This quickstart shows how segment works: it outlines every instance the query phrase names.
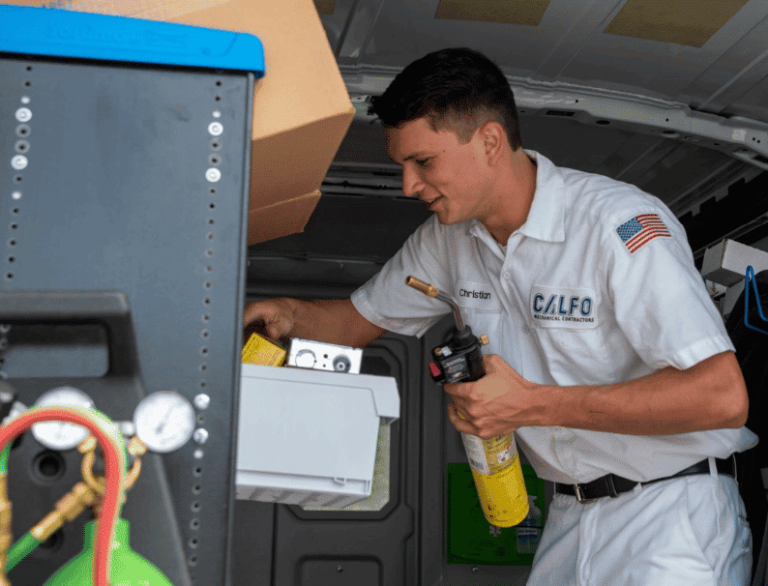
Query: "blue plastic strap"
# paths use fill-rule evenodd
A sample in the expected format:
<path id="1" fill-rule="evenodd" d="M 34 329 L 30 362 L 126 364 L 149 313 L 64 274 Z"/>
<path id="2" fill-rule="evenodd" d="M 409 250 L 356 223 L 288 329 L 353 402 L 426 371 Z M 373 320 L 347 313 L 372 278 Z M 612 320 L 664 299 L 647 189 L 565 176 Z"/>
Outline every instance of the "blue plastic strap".
<path id="1" fill-rule="evenodd" d="M 106 15 L 33 7 L 0 5 L 0 52 L 45 56 L 232 70 L 253 72 L 256 78 L 263 77 L 265 70 L 263 45 L 258 38 L 249 34 L 216 30 L 177 24 Z"/>
<path id="2" fill-rule="evenodd" d="M 750 291 L 750 284 L 754 290 L 759 317 L 764 322 L 768 322 L 763 313 L 759 295 L 753 267 L 751 265 L 747 267 L 745 281 L 745 293 L 744 316 L 744 325 L 750 329 L 766 334 L 768 334 L 768 332 L 750 324 L 748 320 Z"/>

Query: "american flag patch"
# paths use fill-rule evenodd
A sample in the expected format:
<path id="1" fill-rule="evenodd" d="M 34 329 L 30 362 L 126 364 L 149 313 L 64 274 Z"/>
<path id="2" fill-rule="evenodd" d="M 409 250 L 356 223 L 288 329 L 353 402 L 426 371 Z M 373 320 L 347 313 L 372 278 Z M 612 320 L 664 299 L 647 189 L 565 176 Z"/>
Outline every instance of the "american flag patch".
<path id="1" fill-rule="evenodd" d="M 641 214 L 622 224 L 616 230 L 619 236 L 631 254 L 639 249 L 648 242 L 658 237 L 670 237 L 668 230 L 657 214 Z"/>

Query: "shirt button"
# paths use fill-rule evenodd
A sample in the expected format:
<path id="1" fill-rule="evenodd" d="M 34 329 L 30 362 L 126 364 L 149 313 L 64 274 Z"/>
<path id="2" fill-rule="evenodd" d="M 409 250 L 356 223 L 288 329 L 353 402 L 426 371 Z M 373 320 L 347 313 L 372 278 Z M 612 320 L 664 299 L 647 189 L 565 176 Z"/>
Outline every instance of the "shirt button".
<path id="1" fill-rule="evenodd" d="M 508 271 L 504 271 L 502 275 L 504 279 L 508 279 L 507 280 L 511 278 L 511 273 Z"/>

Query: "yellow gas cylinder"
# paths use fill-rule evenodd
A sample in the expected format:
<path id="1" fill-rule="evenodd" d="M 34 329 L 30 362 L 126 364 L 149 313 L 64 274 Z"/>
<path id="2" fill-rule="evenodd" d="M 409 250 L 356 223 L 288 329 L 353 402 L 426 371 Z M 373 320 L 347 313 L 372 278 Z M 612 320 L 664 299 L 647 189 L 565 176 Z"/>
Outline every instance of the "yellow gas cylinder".
<path id="1" fill-rule="evenodd" d="M 529 503 L 520 461 L 513 433 L 484 440 L 474 435 L 462 433 L 462 439 L 472 472 L 483 512 L 489 523 L 501 527 L 509 527 L 519 524 L 529 513 Z"/>

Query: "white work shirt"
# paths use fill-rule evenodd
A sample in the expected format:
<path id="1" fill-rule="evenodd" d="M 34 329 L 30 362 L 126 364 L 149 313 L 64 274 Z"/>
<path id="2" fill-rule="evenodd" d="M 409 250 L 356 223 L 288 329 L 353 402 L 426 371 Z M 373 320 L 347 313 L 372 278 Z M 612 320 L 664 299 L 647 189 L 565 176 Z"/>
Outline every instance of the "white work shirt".
<path id="1" fill-rule="evenodd" d="M 526 151 L 537 163 L 537 187 L 527 220 L 502 247 L 476 219 L 445 227 L 433 216 L 419 228 L 380 272 L 351 296 L 356 309 L 369 321 L 392 332 L 421 336 L 451 309 L 445 303 L 422 294 L 404 284 L 409 274 L 430 283 L 454 298 L 475 335 L 487 334 L 490 343 L 483 352 L 498 354 L 528 381 L 562 386 L 607 384 L 634 379 L 670 365 L 682 370 L 733 347 L 720 316 L 696 270 L 683 227 L 661 201 L 635 187 L 601 176 L 558 167 L 537 152 Z M 611 472 L 640 482 L 667 476 L 710 456 L 722 458 L 756 445 L 757 437 L 745 427 L 657 436 L 637 436 L 559 427 L 525 427 L 517 430 L 518 443 L 541 478 L 562 483 L 584 483 Z"/>

